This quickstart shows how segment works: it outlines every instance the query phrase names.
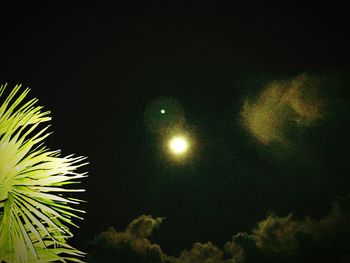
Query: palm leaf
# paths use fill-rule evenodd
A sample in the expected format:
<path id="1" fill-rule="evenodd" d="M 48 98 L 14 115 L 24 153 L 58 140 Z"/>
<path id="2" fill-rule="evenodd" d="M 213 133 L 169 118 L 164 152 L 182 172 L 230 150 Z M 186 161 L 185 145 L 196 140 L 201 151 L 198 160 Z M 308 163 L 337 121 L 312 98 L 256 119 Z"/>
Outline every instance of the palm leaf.
<path id="1" fill-rule="evenodd" d="M 60 157 L 60 151 L 49 151 L 43 144 L 44 139 L 50 134 L 47 130 L 49 126 L 41 128 L 42 123 L 50 122 L 49 111 L 42 112 L 42 107 L 35 105 L 38 99 L 32 99 L 24 104 L 24 100 L 29 92 L 28 88 L 19 94 L 21 86 L 17 84 L 0 106 L 0 262 L 83 262 L 79 258 L 85 254 L 67 244 L 68 238 L 74 236 L 67 225 L 77 226 L 72 219 L 82 217 L 76 214 L 85 212 L 74 207 L 79 204 L 80 200 L 63 196 L 65 192 L 80 192 L 85 190 L 68 188 L 67 185 L 78 183 L 77 179 L 87 177 L 86 173 L 77 173 L 77 169 L 88 163 L 82 162 L 87 158 L 70 156 Z M 2 85 L 0 89 L 0 99 L 2 98 L 6 85 Z"/>

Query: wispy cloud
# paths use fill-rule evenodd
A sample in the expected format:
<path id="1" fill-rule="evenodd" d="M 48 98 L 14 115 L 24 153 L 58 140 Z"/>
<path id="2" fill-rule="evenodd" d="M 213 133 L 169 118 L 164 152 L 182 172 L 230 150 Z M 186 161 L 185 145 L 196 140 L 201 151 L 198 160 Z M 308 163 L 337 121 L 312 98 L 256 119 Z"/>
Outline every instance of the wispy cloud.
<path id="1" fill-rule="evenodd" d="M 265 86 L 256 98 L 247 98 L 244 102 L 240 113 L 243 126 L 261 143 L 265 145 L 276 143 L 287 145 L 289 142 L 288 134 L 290 129 L 296 129 L 304 127 L 311 127 L 321 120 L 326 110 L 326 99 L 322 97 L 321 92 L 325 84 L 322 77 L 312 75 L 304 73 L 292 79 L 286 80 L 278 80 L 271 82 Z"/>

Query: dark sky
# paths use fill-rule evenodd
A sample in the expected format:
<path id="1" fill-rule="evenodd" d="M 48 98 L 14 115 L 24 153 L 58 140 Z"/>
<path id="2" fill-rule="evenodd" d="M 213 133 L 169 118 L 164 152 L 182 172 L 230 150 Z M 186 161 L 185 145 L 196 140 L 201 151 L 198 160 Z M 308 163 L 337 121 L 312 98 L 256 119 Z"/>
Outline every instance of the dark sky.
<path id="1" fill-rule="evenodd" d="M 303 72 L 314 73 L 332 72 L 343 80 L 349 67 L 348 15 L 342 6 L 328 5 L 307 6 L 294 3 L 282 6 L 254 5 L 184 4 L 158 3 L 121 5 L 54 3 L 1 6 L 0 27 L 1 32 L 0 79 L 10 86 L 20 83 L 31 88 L 30 96 L 39 98 L 39 103 L 52 112 L 52 133 L 47 145 L 54 149 L 59 148 L 66 154 L 74 153 L 88 157 L 90 164 L 85 168 L 91 176 L 82 183 L 87 192 L 81 195 L 89 202 L 83 206 L 87 213 L 80 229 L 75 231 L 73 243 L 84 249 L 92 238 L 110 226 L 121 231 L 132 220 L 144 214 L 165 218 L 160 230 L 154 234 L 154 239 L 168 254 L 177 254 L 194 243 L 212 241 L 220 247 L 239 231 L 248 231 L 271 211 L 281 215 L 293 213 L 300 217 L 307 215 L 318 217 L 328 214 L 333 202 L 348 194 L 350 182 L 348 176 L 349 160 L 349 111 L 340 110 L 348 105 L 349 91 L 344 85 L 328 92 L 334 97 L 343 99 L 337 111 L 344 113 L 332 116 L 331 121 L 298 137 L 298 148 L 290 152 L 260 145 L 254 141 L 239 123 L 239 113 L 245 97 L 259 92 L 265 84 L 276 79 L 291 78 Z M 160 149 L 160 136 L 147 130 L 144 124 L 144 113 L 147 105 L 154 99 L 164 96 L 174 98 L 182 105 L 188 127 L 197 143 L 189 161 L 180 165 L 171 161 Z"/>

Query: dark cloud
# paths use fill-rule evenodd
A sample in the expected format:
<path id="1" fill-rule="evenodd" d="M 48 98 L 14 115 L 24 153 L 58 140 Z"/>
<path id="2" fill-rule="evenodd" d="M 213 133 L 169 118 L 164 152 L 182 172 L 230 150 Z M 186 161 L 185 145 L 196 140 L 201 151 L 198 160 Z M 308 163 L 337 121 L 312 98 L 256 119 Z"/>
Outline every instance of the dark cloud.
<path id="1" fill-rule="evenodd" d="M 257 224 L 250 234 L 246 233 L 241 233 L 233 237 L 232 241 L 227 243 L 225 248 L 236 261 L 232 262 L 255 262 L 260 259 L 263 262 L 338 262 L 350 252 L 350 247 L 345 240 L 349 241 L 350 229 L 350 214 L 336 206 L 332 210 L 326 217 L 319 219 L 314 219 L 307 217 L 302 220 L 295 219 L 292 214 L 282 217 L 272 214 Z"/>
<path id="2" fill-rule="evenodd" d="M 279 217 L 275 215 L 268 216 L 265 220 L 261 221 L 255 229 L 253 229 L 251 236 L 258 248 L 265 251 L 273 253 L 281 253 L 290 255 L 295 253 L 298 246 L 296 235 L 300 229 L 300 223 L 294 220 L 293 219 L 291 214 L 284 217 Z"/>
<path id="3" fill-rule="evenodd" d="M 226 243 L 224 247 L 224 250 L 226 254 L 229 259 L 227 262 L 232 263 L 236 263 L 253 262 L 259 259 L 260 255 L 260 252 L 251 236 L 247 233 L 245 233 L 241 232 L 232 237 L 232 241 Z"/>
<path id="4" fill-rule="evenodd" d="M 128 226 L 125 232 L 126 233 L 130 236 L 140 239 L 149 237 L 152 233 L 154 229 L 158 227 L 162 222 L 163 218 L 154 218 L 151 216 L 142 215 L 142 216 L 132 221 Z"/>
<path id="5" fill-rule="evenodd" d="M 211 242 L 203 243 L 196 242 L 191 249 L 182 251 L 178 257 L 166 255 L 158 244 L 152 244 L 148 238 L 161 223 L 162 219 L 144 215 L 132 221 L 123 232 L 118 232 L 111 228 L 97 236 L 92 243 L 92 248 L 88 258 L 88 262 L 121 262 L 126 263 L 130 262 L 169 263 L 242 263 L 265 262 L 283 263 L 294 262 L 346 262 L 350 254 L 350 213 L 338 206 L 334 206 L 331 212 L 325 217 L 318 219 L 314 219 L 308 216 L 303 219 L 297 219 L 291 214 L 283 217 L 271 214 L 257 224 L 250 233 L 239 233 L 233 236 L 232 240 L 226 243 L 222 250 Z"/>
<path id="6" fill-rule="evenodd" d="M 193 262 L 200 263 L 224 263 L 223 254 L 223 253 L 220 249 L 210 242 L 205 243 L 201 243 L 197 242 L 193 246 L 189 251 L 187 250 L 182 251 L 180 255 L 177 259 L 172 262 L 177 263 L 195 263 Z"/>
<path id="7" fill-rule="evenodd" d="M 152 216 L 142 215 L 142 216 L 132 221 L 123 232 L 118 232 L 114 229 L 110 228 L 97 236 L 95 238 L 92 242 L 91 247 L 92 253 L 89 253 L 88 262 L 136 262 L 162 263 L 166 262 L 166 256 L 162 251 L 159 245 L 150 243 L 148 237 L 152 234 L 153 230 L 159 226 L 163 219 L 161 218 L 153 218 Z"/>

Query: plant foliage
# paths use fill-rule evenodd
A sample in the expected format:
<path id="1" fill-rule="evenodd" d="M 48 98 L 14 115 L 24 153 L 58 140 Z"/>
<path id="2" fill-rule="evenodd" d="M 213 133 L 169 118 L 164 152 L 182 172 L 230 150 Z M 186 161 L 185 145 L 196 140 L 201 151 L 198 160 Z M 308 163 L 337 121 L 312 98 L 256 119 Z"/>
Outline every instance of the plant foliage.
<path id="1" fill-rule="evenodd" d="M 24 102 L 29 91 L 28 87 L 20 94 L 21 85 L 16 85 L 7 97 L 3 99 L 6 85 L 1 85 L 0 90 L 0 101 L 4 101 L 0 105 L 0 262 L 65 262 L 69 261 L 80 262 L 84 253 L 74 248 L 67 243 L 67 239 L 73 236 L 68 226 L 78 226 L 73 222 L 73 218 L 82 218 L 76 214 L 85 212 L 74 208 L 82 201 L 65 196 L 70 192 L 80 192 L 84 189 L 72 189 L 72 184 L 80 182 L 76 179 L 87 177 L 86 173 L 78 173 L 76 169 L 86 164 L 85 157 L 76 157 L 72 155 L 60 158 L 60 151 L 52 151 L 43 145 L 43 141 L 51 133 L 47 133 L 48 125 L 42 128 L 41 124 L 50 121 L 49 111 L 42 111 L 42 106 L 36 106 L 37 98 Z"/>

